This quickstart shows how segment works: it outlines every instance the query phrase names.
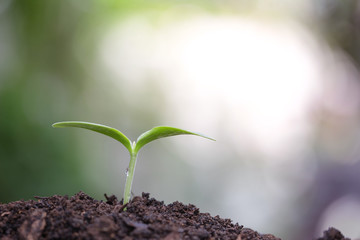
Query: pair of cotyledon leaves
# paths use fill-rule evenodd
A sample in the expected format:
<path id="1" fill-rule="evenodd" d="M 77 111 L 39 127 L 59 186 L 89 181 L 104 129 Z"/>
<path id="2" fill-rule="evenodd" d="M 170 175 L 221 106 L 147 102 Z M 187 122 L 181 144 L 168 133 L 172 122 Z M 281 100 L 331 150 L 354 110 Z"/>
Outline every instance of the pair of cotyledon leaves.
<path id="1" fill-rule="evenodd" d="M 201 134 L 177 128 L 165 126 L 161 126 L 155 127 L 139 136 L 136 142 L 131 143 L 131 142 L 123 133 L 118 130 L 114 128 L 99 124 L 91 123 L 87 122 L 73 121 L 68 121 L 64 122 L 58 122 L 51 125 L 58 128 L 65 127 L 71 127 L 82 128 L 90 130 L 109 136 L 122 143 L 129 152 L 130 153 L 137 153 L 145 145 L 157 139 L 167 137 L 178 135 L 193 135 L 203 137 L 212 140 L 216 141 L 211 138 Z"/>

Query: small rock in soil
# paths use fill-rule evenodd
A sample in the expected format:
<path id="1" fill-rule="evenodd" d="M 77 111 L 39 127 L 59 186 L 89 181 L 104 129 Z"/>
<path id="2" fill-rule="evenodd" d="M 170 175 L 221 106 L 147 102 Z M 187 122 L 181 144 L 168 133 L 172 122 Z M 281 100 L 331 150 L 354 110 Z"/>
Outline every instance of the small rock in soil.
<path id="1" fill-rule="evenodd" d="M 326 231 L 324 231 L 323 237 L 316 239 L 319 240 L 350 240 L 349 238 L 345 238 L 340 231 L 336 229 L 331 227 L 332 228 L 330 228 Z"/>

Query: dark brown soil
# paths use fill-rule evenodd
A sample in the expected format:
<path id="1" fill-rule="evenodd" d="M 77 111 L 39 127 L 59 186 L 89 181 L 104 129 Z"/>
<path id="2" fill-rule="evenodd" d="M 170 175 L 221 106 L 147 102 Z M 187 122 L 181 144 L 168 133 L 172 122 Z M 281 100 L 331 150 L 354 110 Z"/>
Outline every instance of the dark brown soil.
<path id="1" fill-rule="evenodd" d="M 341 232 L 334 228 L 329 228 L 326 232 L 325 230 L 323 237 L 316 239 L 319 240 L 350 240 L 349 238 L 345 238 L 341 233 Z"/>
<path id="2" fill-rule="evenodd" d="M 29 240 L 42 239 L 123 239 L 127 240 L 136 239 L 156 239 L 173 240 L 188 239 L 195 240 L 199 239 L 270 240 L 279 240 L 275 236 L 268 234 L 260 234 L 248 228 L 234 224 L 228 219 L 223 219 L 218 216 L 212 217 L 207 213 L 202 213 L 193 205 L 187 205 L 177 202 L 167 205 L 154 199 L 143 193 L 142 197 L 136 197 L 126 206 L 122 205 L 115 196 L 106 197 L 106 202 L 95 200 L 81 192 L 70 198 L 66 196 L 36 197 L 37 201 L 32 200 L 26 201 L 18 201 L 0 205 L 0 240 L 17 239 L 25 239 Z M 341 233 L 334 229 L 329 229 L 320 240 L 345 240 Z M 122 210 L 126 207 L 126 211 Z"/>

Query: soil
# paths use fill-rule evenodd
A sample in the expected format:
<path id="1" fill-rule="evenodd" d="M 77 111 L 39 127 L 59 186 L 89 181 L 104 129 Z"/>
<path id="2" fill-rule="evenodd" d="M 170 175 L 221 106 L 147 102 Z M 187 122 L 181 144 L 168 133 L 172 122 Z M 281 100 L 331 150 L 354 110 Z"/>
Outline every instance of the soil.
<path id="1" fill-rule="evenodd" d="M 269 234 L 261 234 L 255 231 L 232 222 L 230 219 L 223 219 L 218 216 L 213 217 L 208 213 L 201 213 L 198 208 L 191 204 L 185 205 L 179 202 L 175 202 L 168 205 L 149 197 L 149 194 L 143 193 L 141 197 L 136 197 L 126 206 L 114 196 L 106 197 L 106 202 L 95 200 L 84 193 L 80 192 L 73 197 L 61 196 L 56 195 L 51 197 L 34 197 L 38 200 L 20 201 L 13 202 L 6 204 L 0 204 L 0 240 L 19 239 L 33 240 L 40 239 L 121 239 L 127 240 L 138 239 L 152 239 L 175 240 L 185 239 L 194 240 L 206 239 L 237 240 L 277 240 L 281 239 Z M 329 228 L 319 240 L 349 240 L 334 228 Z"/>

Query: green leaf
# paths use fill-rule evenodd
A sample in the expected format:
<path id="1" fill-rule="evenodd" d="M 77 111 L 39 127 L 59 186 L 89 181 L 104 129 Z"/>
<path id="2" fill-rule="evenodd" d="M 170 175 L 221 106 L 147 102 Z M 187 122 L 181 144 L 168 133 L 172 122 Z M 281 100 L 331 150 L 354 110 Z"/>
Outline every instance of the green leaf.
<path id="1" fill-rule="evenodd" d="M 53 124 L 52 126 L 56 128 L 69 127 L 83 128 L 86 129 L 90 130 L 109 136 L 122 143 L 128 150 L 131 154 L 132 150 L 131 141 L 121 132 L 119 130 L 104 125 L 86 122 L 74 121 L 67 121 L 63 122 L 58 122 Z"/>
<path id="2" fill-rule="evenodd" d="M 157 139 L 167 137 L 178 135 L 193 135 L 203 137 L 214 141 L 216 140 L 201 134 L 192 132 L 177 128 L 165 126 L 157 126 L 159 127 L 155 127 L 139 136 L 136 143 L 134 152 L 135 150 L 136 154 L 143 146 Z"/>

